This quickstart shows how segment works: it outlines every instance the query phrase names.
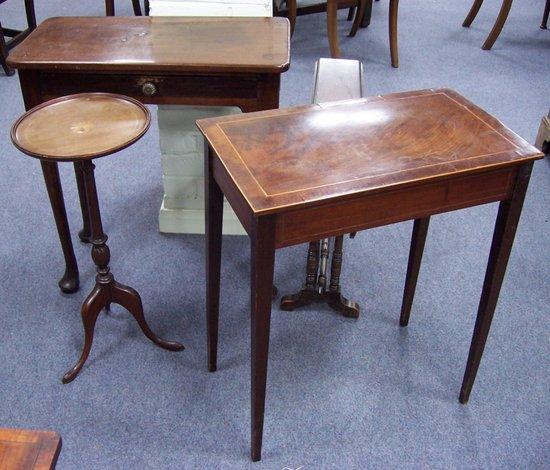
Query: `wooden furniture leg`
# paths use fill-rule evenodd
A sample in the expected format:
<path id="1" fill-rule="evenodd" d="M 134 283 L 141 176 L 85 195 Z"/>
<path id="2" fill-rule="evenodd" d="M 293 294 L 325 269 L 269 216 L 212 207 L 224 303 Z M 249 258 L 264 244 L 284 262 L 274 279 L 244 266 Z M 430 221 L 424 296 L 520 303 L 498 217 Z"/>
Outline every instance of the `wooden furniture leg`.
<path id="1" fill-rule="evenodd" d="M 115 16 L 115 7 L 114 0 L 105 0 L 106 17 L 107 16 Z"/>
<path id="2" fill-rule="evenodd" d="M 324 295 L 329 306 L 334 309 L 341 312 L 345 317 L 358 318 L 359 316 L 359 307 L 357 303 L 349 300 L 340 294 L 340 277 L 342 265 L 343 253 L 343 242 L 344 236 L 340 235 L 335 237 L 331 266 L 331 275 L 329 288 Z"/>
<path id="3" fill-rule="evenodd" d="M 22 31 L 9 28 L 3 28 L 0 21 L 0 64 L 7 76 L 11 76 L 16 72 L 7 65 L 7 59 L 10 50 L 25 39 L 36 27 L 36 19 L 34 7 L 34 0 L 25 0 L 25 9 L 28 28 Z M 12 38 L 6 43 L 5 36 Z"/>
<path id="4" fill-rule="evenodd" d="M 269 341 L 271 309 L 271 302 L 275 255 L 275 217 L 265 216 L 254 219 L 250 237 L 251 241 L 251 459 L 258 462 L 261 458 L 261 452 L 263 432 Z"/>
<path id="5" fill-rule="evenodd" d="M 361 18 L 359 18 L 360 22 L 360 26 L 361 28 L 365 28 L 369 26 L 371 21 L 373 4 L 373 0 L 367 0 L 366 5 L 365 12 Z"/>
<path id="6" fill-rule="evenodd" d="M 327 0 L 327 28 L 329 44 L 332 59 L 333 58 L 338 58 L 340 55 L 338 40 L 337 13 L 338 9 L 338 0 Z"/>
<path id="7" fill-rule="evenodd" d="M 348 11 L 347 21 L 352 21 L 356 12 L 356 7 L 350 7 Z"/>
<path id="8" fill-rule="evenodd" d="M 430 218 L 426 217 L 421 219 L 414 220 L 406 278 L 400 318 L 400 326 L 407 326 L 408 324 L 416 287 L 421 264 Z"/>
<path id="9" fill-rule="evenodd" d="M 140 2 L 140 0 L 132 0 L 132 4 L 135 17 L 136 16 L 142 16 L 142 12 Z"/>
<path id="10" fill-rule="evenodd" d="M 547 29 L 548 20 L 550 13 L 550 0 L 547 0 L 545 6 L 543 17 L 540 28 L 543 29 Z"/>
<path id="11" fill-rule="evenodd" d="M 511 198 L 500 203 L 487 267 L 470 349 L 459 398 L 461 404 L 467 403 L 471 392 L 486 342 L 502 284 L 520 216 L 533 165 L 532 161 L 519 168 L 514 189 Z"/>
<path id="12" fill-rule="evenodd" d="M 477 15 L 481 6 L 483 2 L 483 0 L 474 0 L 474 2 L 471 8 L 462 25 L 464 27 L 470 27 L 470 26 Z"/>
<path id="13" fill-rule="evenodd" d="M 352 27 L 349 34 L 350 37 L 354 37 L 356 34 L 361 24 L 362 19 L 365 17 L 365 13 L 367 9 L 367 6 L 369 3 L 372 9 L 372 0 L 360 0 L 357 13 L 354 20 Z"/>
<path id="14" fill-rule="evenodd" d="M 290 311 L 300 307 L 308 305 L 318 299 L 317 284 L 317 277 L 319 270 L 319 253 L 320 241 L 309 242 L 309 246 L 307 256 L 306 279 L 305 285 L 298 293 L 294 294 L 286 295 L 281 298 L 280 306 L 281 310 Z"/>
<path id="15" fill-rule="evenodd" d="M 297 1 L 295 0 L 286 0 L 287 10 L 287 15 L 290 25 L 290 34 L 291 38 L 294 32 L 296 23 L 297 15 Z"/>
<path id="16" fill-rule="evenodd" d="M 15 71 L 8 66 L 6 61 L 8 56 L 8 50 L 6 42 L 4 37 L 4 33 L 0 22 L 0 63 L 6 75 L 10 76 L 14 75 Z"/>
<path id="17" fill-rule="evenodd" d="M 482 47 L 483 50 L 490 50 L 494 44 L 500 34 L 508 16 L 513 0 L 503 0 L 503 2 L 496 21 L 485 42 Z"/>
<path id="18" fill-rule="evenodd" d="M 399 67 L 398 48 L 398 6 L 399 0 L 390 0 L 389 13 L 389 37 L 390 43 L 391 63 L 394 68 Z"/>
<path id="19" fill-rule="evenodd" d="M 28 27 L 31 31 L 35 29 L 37 25 L 35 12 L 34 1 L 35 0 L 25 0 L 25 9 Z"/>
<path id="20" fill-rule="evenodd" d="M 41 161 L 42 170 L 59 237 L 65 262 L 65 273 L 58 283 L 62 292 L 67 293 L 73 293 L 77 291 L 79 287 L 79 275 L 77 263 L 73 248 L 69 226 L 67 219 L 61 183 L 59 175 L 57 163 L 53 162 Z"/>
<path id="21" fill-rule="evenodd" d="M 84 243 L 90 243 L 91 230 L 90 227 L 90 217 L 88 207 L 88 203 L 86 197 L 86 193 L 84 181 L 84 174 L 81 168 L 81 165 L 74 161 L 74 168 L 78 192 L 82 216 L 83 223 L 83 227 L 78 233 L 80 240 Z"/>
<path id="22" fill-rule="evenodd" d="M 223 194 L 217 183 L 213 178 L 210 166 L 212 159 L 212 150 L 205 144 L 205 167 L 204 171 L 205 177 L 205 223 L 206 281 L 207 352 L 208 370 L 213 373 L 217 368 L 217 356 L 220 288 L 220 271 L 222 240 L 223 202 Z"/>
<path id="23" fill-rule="evenodd" d="M 95 324 L 99 313 L 112 302 L 119 304 L 130 312 L 147 338 L 162 348 L 173 351 L 178 351 L 184 348 L 180 343 L 163 340 L 152 332 L 144 317 L 141 299 L 137 291 L 130 287 L 116 282 L 109 268 L 110 252 L 107 242 L 107 236 L 103 231 L 94 175 L 94 164 L 88 160 L 83 162 L 78 162 L 84 175 L 84 184 L 90 217 L 91 230 L 92 258 L 97 268 L 96 284 L 82 306 L 81 312 L 85 335 L 85 342 L 81 356 L 76 365 L 64 375 L 62 382 L 66 384 L 75 379 L 86 361 L 92 346 Z"/>

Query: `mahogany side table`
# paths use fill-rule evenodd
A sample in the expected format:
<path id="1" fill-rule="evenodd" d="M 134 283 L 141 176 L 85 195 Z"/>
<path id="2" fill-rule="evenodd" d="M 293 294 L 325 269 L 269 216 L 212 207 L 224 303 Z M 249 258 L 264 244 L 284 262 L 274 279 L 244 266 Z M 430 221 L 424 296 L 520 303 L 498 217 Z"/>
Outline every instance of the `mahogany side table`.
<path id="1" fill-rule="evenodd" d="M 0 428 L 0 470 L 54 470 L 62 445 L 61 437 L 55 432 L 51 431 L 27 430 Z"/>
<path id="2" fill-rule="evenodd" d="M 280 74 L 286 71 L 290 65 L 289 46 L 289 24 L 286 18 L 204 18 L 182 17 L 143 17 L 72 17 L 52 18 L 43 22 L 9 55 L 8 64 L 18 70 L 24 103 L 27 110 L 50 99 L 83 92 L 106 92 L 122 94 L 148 104 L 176 104 L 202 106 L 235 106 L 246 112 L 278 108 L 279 104 Z M 79 273 L 71 237 L 57 165 L 56 161 L 41 161 L 42 168 L 65 261 L 65 272 L 59 283 L 61 290 L 67 293 L 77 292 L 79 285 Z M 80 241 L 89 242 L 90 230 L 85 211 L 87 205 L 82 173 L 75 168 L 78 191 L 83 214 L 83 228 L 79 233 Z"/>
<path id="3" fill-rule="evenodd" d="M 476 322 L 460 395 L 461 404 L 468 401 L 488 334 L 520 215 L 534 160 L 542 157 L 541 153 L 484 111 L 453 91 L 442 89 L 401 93 L 346 102 L 322 104 L 197 121 L 209 148 L 205 163 L 207 212 L 206 217 L 206 238 L 208 370 L 216 371 L 220 283 L 220 264 L 223 199 L 224 194 L 249 235 L 251 244 L 251 455 L 253 461 L 261 459 L 271 309 L 271 293 L 276 249 L 283 247 L 411 219 L 416 220 L 405 287 L 401 325 L 406 325 L 416 283 L 428 221 L 431 215 L 500 200 L 500 205 Z M 317 165 L 319 161 L 331 162 L 326 167 Z"/>
<path id="4" fill-rule="evenodd" d="M 83 208 L 90 226 L 91 256 L 97 268 L 96 284 L 84 302 L 81 311 L 85 335 L 84 347 L 80 358 L 74 367 L 63 376 L 63 383 L 71 382 L 81 370 L 91 349 L 96 321 L 101 310 L 109 307 L 112 302 L 119 304 L 131 313 L 146 336 L 160 347 L 173 351 L 183 350 L 182 344 L 161 339 L 152 332 L 145 319 L 141 299 L 137 291 L 116 281 L 109 269 L 110 253 L 106 235 L 103 230 L 95 181 L 93 159 L 107 156 L 131 145 L 143 136 L 149 128 L 150 114 L 146 107 L 132 98 L 104 93 L 87 93 L 54 99 L 32 109 L 19 118 L 13 126 L 11 135 L 14 145 L 23 152 L 44 162 L 72 162 L 83 176 L 87 206 Z"/>

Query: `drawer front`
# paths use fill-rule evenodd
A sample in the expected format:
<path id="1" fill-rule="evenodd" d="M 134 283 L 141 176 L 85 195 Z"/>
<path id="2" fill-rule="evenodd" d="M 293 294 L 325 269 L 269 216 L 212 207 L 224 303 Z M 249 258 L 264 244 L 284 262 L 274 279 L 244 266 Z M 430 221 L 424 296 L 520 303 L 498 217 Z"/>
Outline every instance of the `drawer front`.
<path id="1" fill-rule="evenodd" d="M 176 104 L 205 106 L 209 105 L 224 106 L 235 106 L 247 108 L 254 107 L 257 100 L 259 76 L 255 75 L 217 75 L 213 76 L 203 75 L 137 75 L 44 72 L 40 74 L 41 92 L 44 99 L 49 99 L 70 94 L 85 92 L 105 92 L 116 93 L 130 96 L 147 104 Z"/>

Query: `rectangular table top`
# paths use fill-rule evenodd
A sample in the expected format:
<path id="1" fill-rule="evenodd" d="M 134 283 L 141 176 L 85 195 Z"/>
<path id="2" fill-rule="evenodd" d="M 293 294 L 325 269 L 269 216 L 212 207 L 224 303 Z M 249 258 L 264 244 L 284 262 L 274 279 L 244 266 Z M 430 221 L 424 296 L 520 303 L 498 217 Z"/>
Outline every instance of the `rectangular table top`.
<path id="1" fill-rule="evenodd" d="M 452 90 L 440 89 L 400 93 L 357 100 L 306 106 L 200 120 L 197 124 L 255 214 L 278 212 L 302 206 L 311 205 L 403 185 L 522 163 L 542 157 L 540 152 L 487 113 Z"/>
<path id="2" fill-rule="evenodd" d="M 119 71 L 130 72 L 226 72 L 249 73 L 281 73 L 287 70 L 290 62 L 289 41 L 289 24 L 286 18 L 221 18 L 187 17 L 65 17 L 48 19 L 39 25 L 10 55 L 8 61 L 11 66 L 17 69 L 87 70 L 113 72 Z"/>

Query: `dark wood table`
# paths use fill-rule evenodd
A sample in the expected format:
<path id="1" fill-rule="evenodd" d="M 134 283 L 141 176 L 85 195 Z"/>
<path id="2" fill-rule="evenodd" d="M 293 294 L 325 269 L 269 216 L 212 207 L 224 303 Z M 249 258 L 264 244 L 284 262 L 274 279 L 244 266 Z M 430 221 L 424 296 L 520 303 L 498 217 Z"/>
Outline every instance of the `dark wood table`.
<path id="1" fill-rule="evenodd" d="M 289 68 L 289 23 L 283 18 L 112 17 L 66 17 L 45 20 L 9 57 L 8 63 L 18 70 L 24 102 L 27 110 L 49 99 L 84 92 L 107 92 L 127 95 L 149 104 L 164 104 L 236 106 L 246 112 L 277 108 L 279 104 L 280 74 Z M 72 244 L 57 164 L 53 162 L 41 162 L 45 180 L 60 239 L 66 266 L 65 274 L 59 283 L 61 290 L 68 293 L 78 291 L 79 283 L 78 268 Z M 75 167 L 77 182 L 83 215 L 83 229 L 78 233 L 81 241 L 90 242 L 90 229 L 85 212 L 86 206 L 83 176 Z"/>
<path id="2" fill-rule="evenodd" d="M 254 461 L 261 459 L 275 249 L 411 219 L 415 221 L 400 324 L 407 324 L 430 215 L 500 200 L 500 205 L 476 322 L 460 395 L 460 403 L 467 403 L 481 358 L 500 290 L 534 161 L 543 155 L 491 116 L 455 92 L 443 89 L 419 91 L 374 97 L 351 102 L 330 103 L 197 121 L 206 138 L 209 150 L 205 163 L 206 193 L 206 244 L 208 369 L 215 372 L 217 365 L 217 353 L 223 196 L 228 200 L 249 235 L 251 243 L 251 456 Z"/>
<path id="3" fill-rule="evenodd" d="M 47 470 L 54 469 L 62 446 L 61 438 L 57 433 L 50 431 L 28 430 L 12 429 L 0 428 L 0 469 L 5 470 Z"/>

